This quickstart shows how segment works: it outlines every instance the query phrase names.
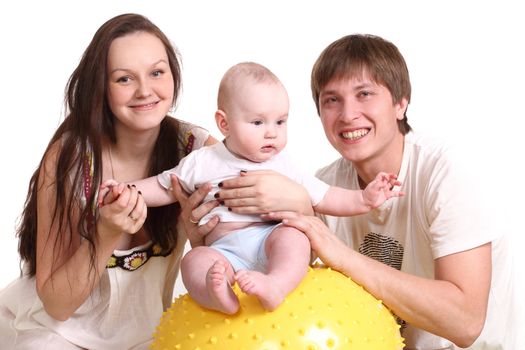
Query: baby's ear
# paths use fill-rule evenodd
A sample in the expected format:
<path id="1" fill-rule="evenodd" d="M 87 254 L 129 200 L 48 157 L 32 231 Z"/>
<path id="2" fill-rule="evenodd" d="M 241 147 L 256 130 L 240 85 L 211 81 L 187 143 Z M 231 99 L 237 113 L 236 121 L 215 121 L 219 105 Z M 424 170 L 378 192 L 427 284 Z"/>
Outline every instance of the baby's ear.
<path id="1" fill-rule="evenodd" d="M 220 109 L 215 112 L 215 118 L 217 126 L 220 131 L 225 137 L 229 135 L 229 128 L 226 113 Z"/>

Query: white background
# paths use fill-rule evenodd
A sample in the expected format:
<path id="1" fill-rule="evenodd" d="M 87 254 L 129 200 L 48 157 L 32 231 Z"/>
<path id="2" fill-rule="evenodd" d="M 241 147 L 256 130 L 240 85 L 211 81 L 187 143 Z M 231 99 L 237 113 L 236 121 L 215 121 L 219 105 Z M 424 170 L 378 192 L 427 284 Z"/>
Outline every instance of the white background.
<path id="1" fill-rule="evenodd" d="M 337 154 L 326 141 L 310 95 L 309 78 L 312 65 L 323 48 L 343 35 L 354 33 L 370 33 L 382 36 L 396 44 L 408 62 L 413 88 L 412 102 L 408 109 L 409 121 L 415 130 L 432 134 L 458 146 L 467 154 L 473 180 L 480 181 L 479 189 L 483 199 L 502 212 L 494 215 L 513 236 L 517 253 L 525 244 L 523 223 L 525 189 L 523 173 L 525 143 L 524 128 L 525 35 L 524 12 L 518 9 L 517 1 L 366 1 L 188 1 L 112 1 L 60 2 L 60 7 L 49 1 L 4 1 L 0 6 L 0 160 L 1 164 L 0 179 L 0 289 L 19 275 L 15 226 L 26 196 L 28 182 L 40 159 L 52 134 L 62 119 L 64 87 L 85 48 L 100 25 L 115 15 L 127 12 L 143 13 L 160 27 L 179 49 L 183 64 L 183 91 L 175 116 L 208 128 L 215 137 L 221 138 L 213 120 L 218 83 L 226 69 L 237 62 L 249 60 L 264 64 L 279 76 L 289 91 L 291 102 L 289 130 L 289 151 L 306 171 L 312 172 L 336 158 Z M 176 291 L 183 291 L 179 284 Z"/>

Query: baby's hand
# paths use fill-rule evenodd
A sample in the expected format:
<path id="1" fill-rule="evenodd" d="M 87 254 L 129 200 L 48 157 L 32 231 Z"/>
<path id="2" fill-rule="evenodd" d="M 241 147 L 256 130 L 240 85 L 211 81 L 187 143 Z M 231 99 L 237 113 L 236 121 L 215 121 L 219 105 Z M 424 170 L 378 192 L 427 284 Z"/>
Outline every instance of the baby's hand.
<path id="1" fill-rule="evenodd" d="M 372 182 L 368 184 L 366 188 L 363 191 L 363 198 L 366 205 L 373 209 L 378 207 L 390 198 L 395 197 L 400 197 L 404 195 L 404 193 L 400 191 L 393 191 L 394 186 L 400 186 L 401 182 L 397 180 L 397 175 L 386 173 L 381 171 Z"/>
<path id="2" fill-rule="evenodd" d="M 113 179 L 109 179 L 102 182 L 99 189 L 98 198 L 98 206 L 101 207 L 107 204 L 111 203 L 117 199 L 124 189 L 126 185 L 118 182 Z"/>

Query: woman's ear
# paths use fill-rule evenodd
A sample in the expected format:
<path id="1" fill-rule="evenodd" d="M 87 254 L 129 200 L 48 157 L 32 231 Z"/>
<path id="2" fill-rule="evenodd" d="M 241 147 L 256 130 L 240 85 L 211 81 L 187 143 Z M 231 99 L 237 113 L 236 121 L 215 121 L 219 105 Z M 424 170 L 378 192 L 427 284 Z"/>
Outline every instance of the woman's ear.
<path id="1" fill-rule="evenodd" d="M 215 118 L 217 126 L 221 133 L 226 137 L 229 135 L 229 128 L 226 113 L 220 109 L 215 112 Z"/>

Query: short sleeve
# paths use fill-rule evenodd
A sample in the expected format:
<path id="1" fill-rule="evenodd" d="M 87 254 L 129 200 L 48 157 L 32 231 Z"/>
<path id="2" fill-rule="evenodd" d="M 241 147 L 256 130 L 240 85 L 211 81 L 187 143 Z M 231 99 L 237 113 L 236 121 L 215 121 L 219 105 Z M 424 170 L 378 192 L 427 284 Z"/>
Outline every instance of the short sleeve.
<path id="1" fill-rule="evenodd" d="M 196 164 L 198 156 L 200 152 L 197 149 L 197 152 L 193 152 L 181 159 L 178 165 L 171 169 L 163 171 L 163 172 L 157 175 L 157 180 L 161 186 L 167 190 L 171 189 L 171 175 L 174 174 L 179 180 L 179 182 L 184 190 L 189 193 L 195 192 L 195 170 L 197 169 Z"/>
<path id="2" fill-rule="evenodd" d="M 164 189 L 171 189 L 171 174 L 174 174 L 181 178 L 180 173 L 180 169 L 183 164 L 188 162 L 186 158 L 192 151 L 202 148 L 209 137 L 210 133 L 205 129 L 185 121 L 176 118 L 179 127 L 178 140 L 179 157 L 181 160 L 177 166 L 171 169 L 164 171 L 156 176 L 159 183 Z M 185 183 L 181 182 L 181 184 L 186 191 L 189 191 Z"/>
<path id="3" fill-rule="evenodd" d="M 301 169 L 297 167 L 293 161 L 286 152 L 282 152 L 278 155 L 280 156 L 279 162 L 281 163 L 283 171 L 282 172 L 295 181 L 305 187 L 305 188 L 309 194 L 312 205 L 315 206 L 320 203 L 328 191 L 330 186 L 329 185 L 312 174 L 308 174 Z"/>
<path id="4" fill-rule="evenodd" d="M 179 125 L 180 135 L 179 135 L 182 146 L 184 153 L 182 156 L 186 156 L 194 150 L 198 149 L 204 146 L 205 143 L 209 137 L 210 134 L 208 130 L 190 123 L 178 119 Z"/>
<path id="5" fill-rule="evenodd" d="M 493 228 L 490 221 L 490 214 L 484 202 L 483 191 L 474 186 L 472 176 L 469 178 L 467 171 L 459 158 L 448 149 L 444 149 L 440 155 L 435 157 L 433 164 L 420 171 L 420 179 L 428 178 L 423 197 L 426 209 L 426 217 L 429 224 L 430 244 L 435 258 L 472 248 L 497 239 L 500 233 Z"/>
<path id="6" fill-rule="evenodd" d="M 301 183 L 307 190 L 310 196 L 313 207 L 314 206 L 318 205 L 322 200 L 328 191 L 330 187 L 329 185 L 316 177 L 314 176 L 306 175 L 301 178 Z"/>

